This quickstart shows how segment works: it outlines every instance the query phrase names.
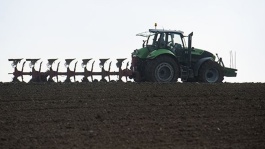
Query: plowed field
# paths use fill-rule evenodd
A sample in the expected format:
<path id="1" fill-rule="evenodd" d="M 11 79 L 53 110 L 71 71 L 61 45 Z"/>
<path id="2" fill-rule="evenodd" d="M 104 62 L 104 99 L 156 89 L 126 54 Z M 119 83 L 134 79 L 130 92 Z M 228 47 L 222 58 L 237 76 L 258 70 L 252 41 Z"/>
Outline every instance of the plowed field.
<path id="1" fill-rule="evenodd" d="M 61 83 L 55 84 L 48 84 L 0 83 L 0 148 L 124 148 L 122 149 L 152 148 L 265 148 L 265 84 L 259 83 L 250 83 L 234 84 L 230 83 L 216 84 L 179 83 L 175 84 L 137 83 L 93 83 L 87 84 L 77 83 L 65 84 Z"/>

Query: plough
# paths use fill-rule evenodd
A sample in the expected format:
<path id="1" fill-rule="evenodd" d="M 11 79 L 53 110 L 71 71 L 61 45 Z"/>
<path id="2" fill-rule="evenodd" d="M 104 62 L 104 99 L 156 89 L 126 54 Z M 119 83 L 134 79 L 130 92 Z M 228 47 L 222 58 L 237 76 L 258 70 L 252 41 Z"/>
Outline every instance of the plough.
<path id="1" fill-rule="evenodd" d="M 132 71 L 128 69 L 129 63 L 128 61 L 125 69 L 122 69 L 122 65 L 125 59 L 127 58 L 122 58 L 124 59 L 117 59 L 117 61 L 116 65 L 118 69 L 118 71 L 110 71 L 112 62 L 109 63 L 109 66 L 107 70 L 105 68 L 105 63 L 110 59 L 99 59 L 100 61 L 99 65 L 101 69 L 101 72 L 97 72 L 93 70 L 95 62 L 95 61 L 92 62 L 90 71 L 87 67 L 89 63 L 93 59 L 82 59 L 82 61 L 81 65 L 83 69 L 83 71 L 81 72 L 77 72 L 76 69 L 78 61 L 76 61 L 74 65 L 74 69 L 71 70 L 69 66 L 76 59 L 65 59 L 65 66 L 67 70 L 66 72 L 59 72 L 58 69 L 59 71 L 60 62 L 58 62 L 56 69 L 52 69 L 54 64 L 58 59 L 48 59 L 47 68 L 48 68 L 46 72 L 41 71 L 43 62 L 42 60 L 39 64 L 39 70 L 35 70 L 36 63 L 41 59 L 27 59 L 23 62 L 21 70 L 18 70 L 17 65 L 24 59 L 7 59 L 12 62 L 12 67 L 14 68 L 14 72 L 8 74 L 13 74 L 13 82 L 24 82 L 24 76 L 31 76 L 31 78 L 29 82 L 55 82 L 53 78 L 56 78 L 56 82 L 59 82 L 58 79 L 59 76 L 66 76 L 66 78 L 63 82 L 71 82 L 71 77 L 75 78 L 74 79 L 74 82 L 76 82 L 76 76 L 83 76 L 82 81 L 83 82 L 99 82 L 97 81 L 106 82 L 111 82 L 115 80 L 111 80 L 111 76 L 118 76 L 118 80 L 115 81 L 122 81 L 122 78 L 125 77 L 127 83 L 128 77 L 132 75 Z M 29 72 L 24 72 L 24 67 L 26 62 L 29 62 L 29 67 L 30 65 L 31 71 Z M 101 76 L 101 80 L 94 79 L 93 80 L 93 76 Z M 21 76 L 21 81 L 17 78 Z M 91 77 L 91 81 L 89 81 L 88 77 Z M 108 80 L 106 78 L 107 76 Z"/>

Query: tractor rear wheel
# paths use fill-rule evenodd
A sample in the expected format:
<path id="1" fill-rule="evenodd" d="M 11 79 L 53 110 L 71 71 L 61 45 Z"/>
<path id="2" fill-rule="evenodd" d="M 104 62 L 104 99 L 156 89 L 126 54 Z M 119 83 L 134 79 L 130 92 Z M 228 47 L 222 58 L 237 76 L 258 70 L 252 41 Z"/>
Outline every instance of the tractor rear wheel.
<path id="1" fill-rule="evenodd" d="M 179 76 L 179 67 L 176 61 L 172 58 L 168 56 L 162 56 L 158 57 L 153 60 L 149 60 L 146 65 L 145 72 L 146 80 L 152 82 L 176 82 Z"/>
<path id="2" fill-rule="evenodd" d="M 217 62 L 213 61 L 206 61 L 206 62 L 202 64 L 201 68 L 199 70 L 199 77 L 198 75 L 199 82 L 212 83 L 219 83 L 223 81 L 224 77 L 223 71 L 222 68 Z"/>

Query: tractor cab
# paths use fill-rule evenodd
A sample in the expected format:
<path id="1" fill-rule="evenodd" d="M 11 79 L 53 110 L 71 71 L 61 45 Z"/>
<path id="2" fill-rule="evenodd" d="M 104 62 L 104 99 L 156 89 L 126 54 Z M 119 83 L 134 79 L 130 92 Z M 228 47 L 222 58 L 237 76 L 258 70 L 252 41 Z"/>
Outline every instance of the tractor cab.
<path id="1" fill-rule="evenodd" d="M 187 48 L 184 36 L 182 31 L 165 30 L 159 29 L 149 29 L 149 32 L 145 32 L 137 34 L 137 36 L 140 36 L 148 38 L 145 40 L 143 40 L 143 48 L 147 47 L 150 50 L 148 51 L 152 51 L 160 49 L 166 49 L 171 51 L 174 53 L 176 53 L 178 49 L 179 50 L 186 48 Z"/>

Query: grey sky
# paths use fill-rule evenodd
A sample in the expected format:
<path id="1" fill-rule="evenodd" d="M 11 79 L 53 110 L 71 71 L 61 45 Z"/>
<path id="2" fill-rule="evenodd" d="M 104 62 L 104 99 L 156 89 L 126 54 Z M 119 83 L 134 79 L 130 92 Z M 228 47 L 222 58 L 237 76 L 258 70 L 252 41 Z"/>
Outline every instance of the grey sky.
<path id="1" fill-rule="evenodd" d="M 94 1 L 88 0 L 0 0 L 0 77 L 0 81 L 9 82 L 13 76 L 7 74 L 13 70 L 7 58 L 42 58 L 46 64 L 46 58 L 59 58 L 63 61 L 64 58 L 76 58 L 80 60 L 83 58 L 119 58 L 123 57 L 130 58 L 130 55 L 133 50 L 141 47 L 143 38 L 134 36 L 138 33 L 142 32 L 154 27 L 154 22 L 158 23 L 158 28 L 182 30 L 187 34 L 194 31 L 193 46 L 199 48 L 218 54 L 223 58 L 225 65 L 229 66 L 229 52 L 232 50 L 237 52 L 237 59 L 238 77 L 234 78 L 226 78 L 225 81 L 234 82 L 265 82 L 265 72 L 264 68 L 265 62 L 264 58 L 265 54 L 263 37 L 265 33 L 265 1 L 261 0 L 247 0 L 243 1 L 237 0 L 166 0 L 162 1 L 152 0 L 136 0 L 132 1 L 116 0 L 109 1 L 105 0 Z M 24 70 L 29 70 L 27 65 Z M 43 65 L 43 71 L 47 68 Z M 60 70 L 64 69 L 62 64 Z"/>

